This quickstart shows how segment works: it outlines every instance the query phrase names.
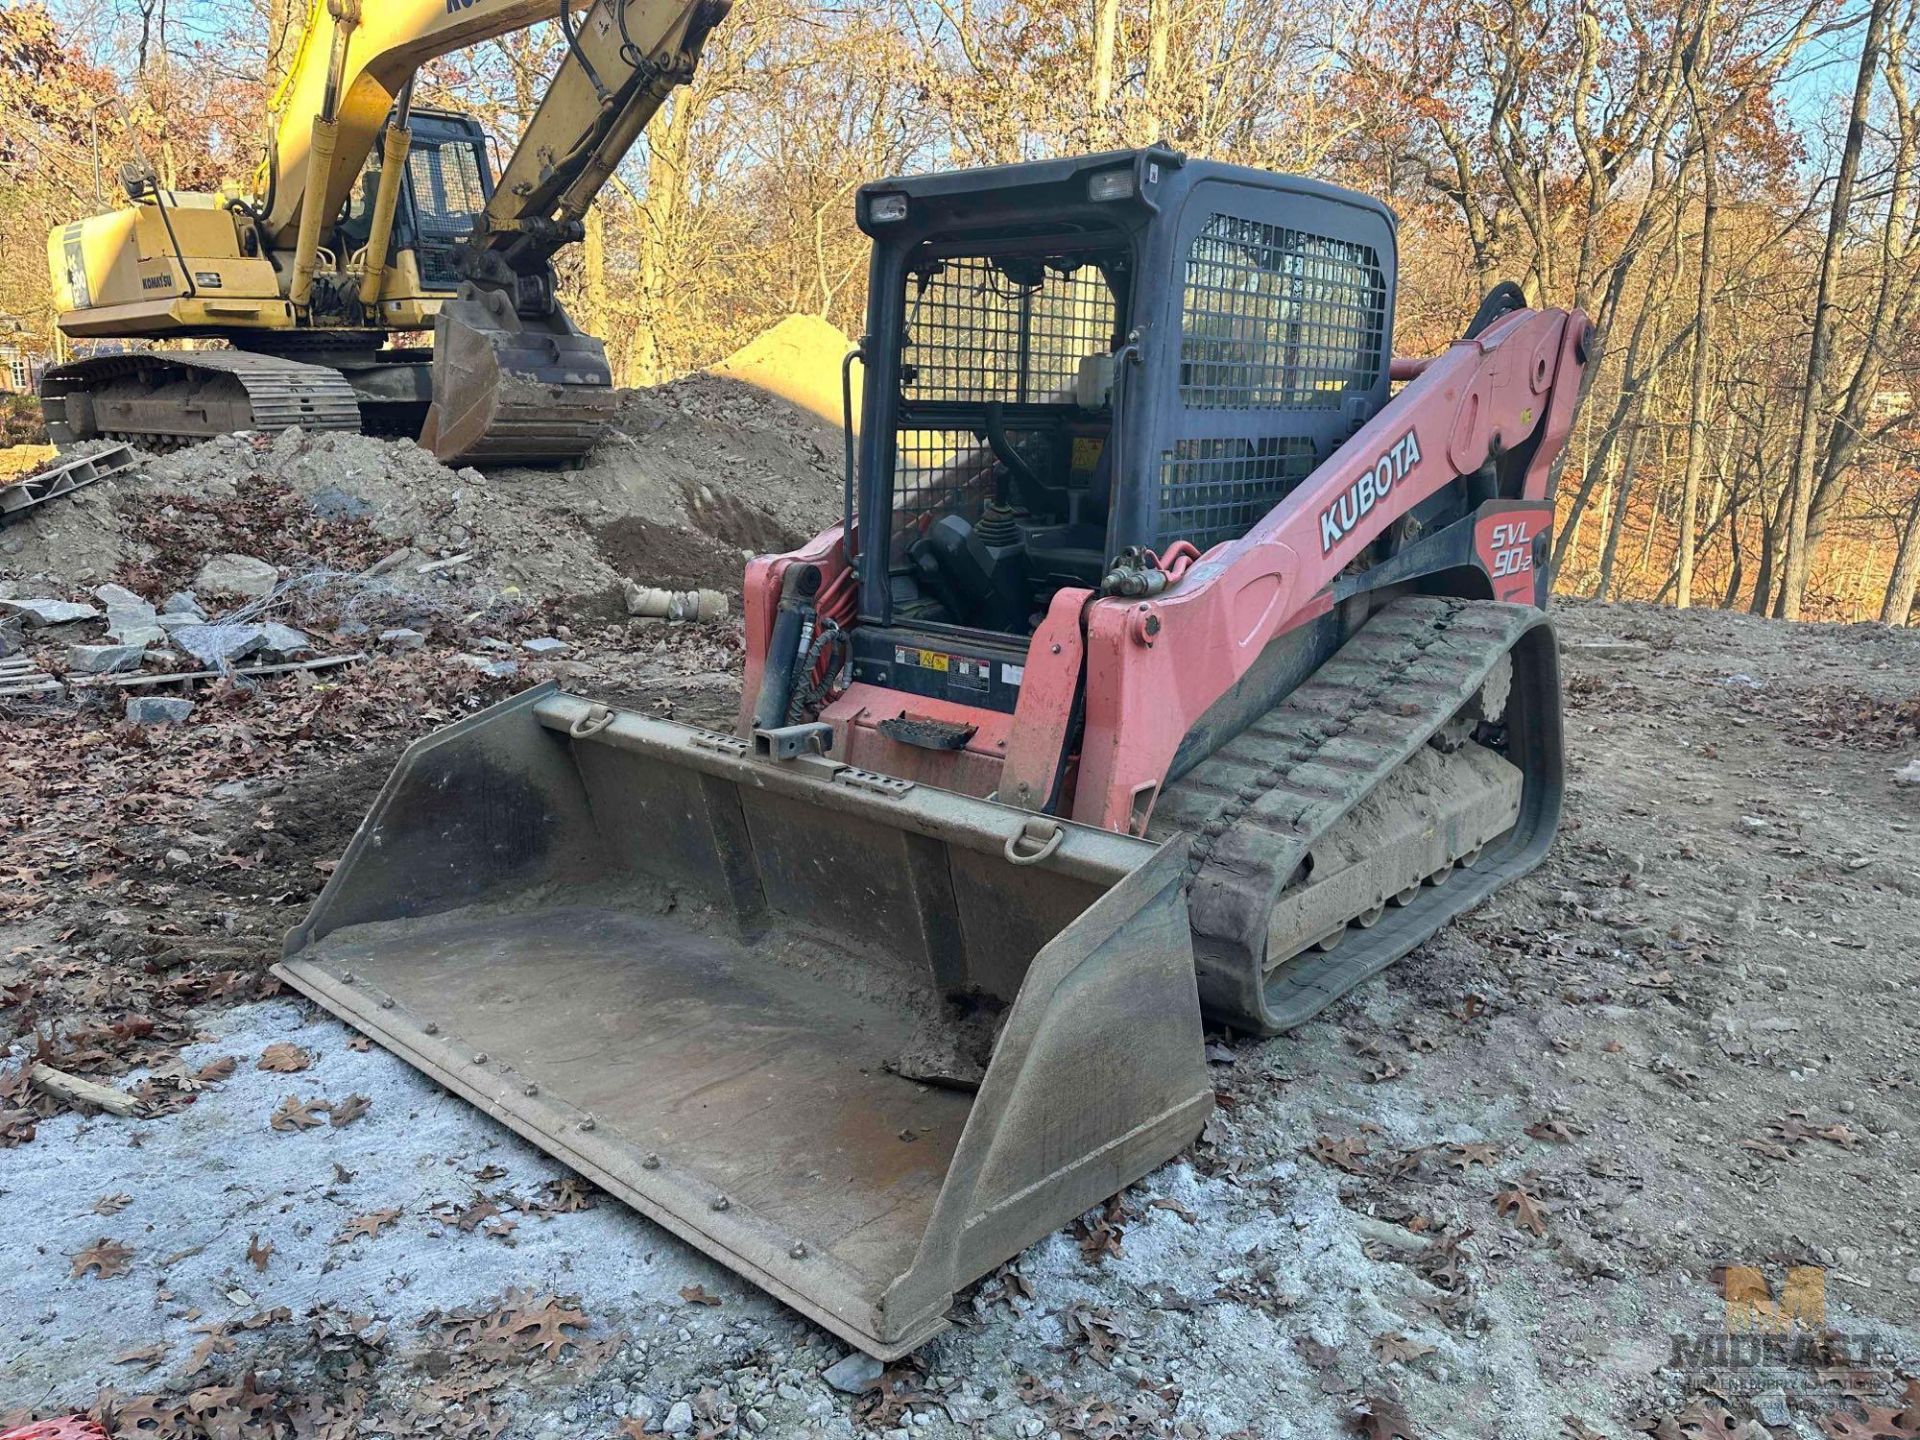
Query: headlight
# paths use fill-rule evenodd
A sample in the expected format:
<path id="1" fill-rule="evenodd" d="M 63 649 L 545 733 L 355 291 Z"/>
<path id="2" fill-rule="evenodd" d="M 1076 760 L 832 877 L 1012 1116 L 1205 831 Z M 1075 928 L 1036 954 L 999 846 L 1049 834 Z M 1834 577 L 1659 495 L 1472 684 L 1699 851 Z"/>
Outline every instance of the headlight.
<path id="1" fill-rule="evenodd" d="M 1089 199 L 1094 202 L 1105 202 L 1132 198 L 1135 193 L 1135 178 L 1132 168 L 1102 172 L 1090 178 L 1088 191 Z"/>
<path id="2" fill-rule="evenodd" d="M 896 223 L 906 220 L 908 213 L 908 198 L 901 193 L 875 196 L 870 202 L 868 213 L 870 222 L 877 224 Z"/>

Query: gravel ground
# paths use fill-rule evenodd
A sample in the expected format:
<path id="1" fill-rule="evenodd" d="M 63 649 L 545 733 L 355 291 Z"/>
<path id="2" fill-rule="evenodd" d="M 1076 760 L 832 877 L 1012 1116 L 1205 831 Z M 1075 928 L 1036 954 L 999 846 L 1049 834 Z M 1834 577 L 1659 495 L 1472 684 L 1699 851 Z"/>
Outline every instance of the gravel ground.
<path id="1" fill-rule="evenodd" d="M 183 1063 L 239 1062 L 178 1113 L 140 1121 L 58 1115 L 0 1158 L 7 1225 L 0 1242 L 0 1411 L 93 1405 L 100 1394 L 182 1396 L 253 1373 L 264 1390 L 364 1405 L 363 1433 L 605 1437 L 685 1423 L 684 1434 L 1003 1436 L 1547 1436 L 1704 1435 L 1820 1437 L 1868 1401 L 1888 1407 L 1920 1361 L 1920 1229 L 1916 1229 L 1920 886 L 1913 860 L 1920 791 L 1894 778 L 1920 751 L 1920 635 L 1628 607 L 1566 608 L 1571 788 L 1562 839 L 1546 865 L 1294 1036 L 1210 1047 L 1222 1110 L 1194 1150 L 961 1297 L 951 1330 L 860 1398 L 822 1380 L 844 1347 L 611 1201 L 577 1212 L 552 1203 L 563 1170 L 331 1020 L 287 998 L 200 1009 Z M 1724 1334 L 1723 1267 L 1758 1269 L 1778 1291 L 1790 1266 L 1815 1269 L 1825 1284 L 1827 1347 L 1759 1368 L 1674 1362 L 1675 1338 Z M 578 1298 L 574 1345 L 492 1379 L 493 1427 L 460 1429 L 463 1348 L 449 1314 L 511 1312 L 510 1290 Z M 675 682 L 671 652 L 634 660 L 581 645 L 569 683 L 591 692 L 597 674 L 632 700 L 721 717 L 731 698 L 718 676 Z M 352 1123 L 275 1132 L 268 1120 L 286 1096 L 372 1102 Z M 104 1237 L 133 1251 L 124 1275 L 73 1277 L 70 1258 Z M 0 956 L 27 944 L 61 953 L 59 914 L 0 929 Z M 320 1336 L 333 1314 L 361 1321 L 351 1375 Z M 310 1052 L 312 1067 L 286 1075 L 253 1068 L 275 1043 Z M 398 1210 L 374 1237 L 334 1243 L 352 1219 Z M 326 801 L 324 774 L 281 817 Z M 1869 1343 L 1874 1363 L 1846 1366 L 1843 1343 Z M 253 824 L 251 801 L 227 806 L 222 824 Z M 210 1324 L 231 1349 L 197 1356 Z"/>

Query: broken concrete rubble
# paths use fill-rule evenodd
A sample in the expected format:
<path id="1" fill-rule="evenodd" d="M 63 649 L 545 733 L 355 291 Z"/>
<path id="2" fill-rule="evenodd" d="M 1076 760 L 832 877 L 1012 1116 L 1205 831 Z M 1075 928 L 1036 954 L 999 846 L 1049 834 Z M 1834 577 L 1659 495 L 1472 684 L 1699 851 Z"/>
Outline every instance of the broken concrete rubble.
<path id="1" fill-rule="evenodd" d="M 395 628 L 383 631 L 379 637 L 379 644 L 384 648 L 396 651 L 412 651 L 424 648 L 427 637 L 419 631 L 408 628 Z"/>
<path id="2" fill-rule="evenodd" d="M 491 678 L 506 678 L 516 675 L 519 669 L 518 662 L 513 660 L 492 660 L 485 656 L 462 651 L 454 657 L 457 661 Z"/>
<path id="3" fill-rule="evenodd" d="M 204 665 L 218 668 L 249 657 L 265 647 L 266 641 L 262 626 L 246 624 L 198 624 L 174 628 L 169 641 Z"/>
<path id="4" fill-rule="evenodd" d="M 73 673 L 94 675 L 123 673 L 139 670 L 146 648 L 139 645 L 111 645 L 75 645 L 68 649 L 68 667 Z"/>
<path id="5" fill-rule="evenodd" d="M 175 697 L 138 697 L 128 699 L 125 712 L 127 720 L 135 724 L 153 726 L 178 724 L 188 719 L 195 706 L 191 700 Z"/>
<path id="6" fill-rule="evenodd" d="M 214 556 L 204 564 L 194 580 L 194 592 L 258 599 L 272 594 L 279 582 L 279 572 L 274 566 L 256 558 L 237 554 Z"/>
<path id="7" fill-rule="evenodd" d="M 29 628 L 41 628 L 99 618 L 100 611 L 92 605 L 46 598 L 24 598 L 0 601 L 0 611 L 18 614 Z"/>
<path id="8" fill-rule="evenodd" d="M 521 643 L 521 648 L 531 654 L 540 657 L 555 656 L 566 652 L 571 648 L 566 642 L 554 637 L 541 637 L 526 640 Z"/>

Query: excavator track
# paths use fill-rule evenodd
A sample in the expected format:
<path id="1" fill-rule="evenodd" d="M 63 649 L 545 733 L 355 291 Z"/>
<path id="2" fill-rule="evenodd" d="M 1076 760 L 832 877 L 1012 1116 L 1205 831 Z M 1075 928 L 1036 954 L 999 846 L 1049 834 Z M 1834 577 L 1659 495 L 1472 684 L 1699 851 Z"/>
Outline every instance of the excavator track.
<path id="1" fill-rule="evenodd" d="M 362 424 L 360 405 L 348 380 L 332 368 L 246 351 L 144 352 L 88 359 L 51 369 L 42 381 L 42 401 L 51 440 L 64 447 L 102 438 L 129 442 L 150 451 L 165 451 L 237 431 L 273 432 L 298 427 L 308 430 L 358 431 Z"/>
<path id="2" fill-rule="evenodd" d="M 1328 662 L 1284 701 L 1167 789 L 1155 811 L 1153 834 L 1190 833 L 1189 902 L 1203 1005 L 1216 1020 L 1267 1035 L 1298 1025 L 1414 947 L 1498 885 L 1535 865 L 1551 840 L 1561 795 L 1556 663 L 1546 615 L 1532 607 L 1449 598 L 1408 597 L 1389 604 Z"/>

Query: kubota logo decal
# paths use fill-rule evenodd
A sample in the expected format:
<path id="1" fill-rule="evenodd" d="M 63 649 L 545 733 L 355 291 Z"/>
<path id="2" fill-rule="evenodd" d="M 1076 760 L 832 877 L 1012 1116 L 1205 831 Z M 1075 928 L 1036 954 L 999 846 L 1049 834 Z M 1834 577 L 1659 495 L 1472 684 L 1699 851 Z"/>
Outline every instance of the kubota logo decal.
<path id="1" fill-rule="evenodd" d="M 1332 504 L 1322 511 L 1319 517 L 1323 554 L 1327 554 L 1361 522 L 1419 462 L 1421 457 L 1414 432 L 1410 429 L 1403 437 L 1379 457 L 1370 470 L 1364 473 Z"/>

